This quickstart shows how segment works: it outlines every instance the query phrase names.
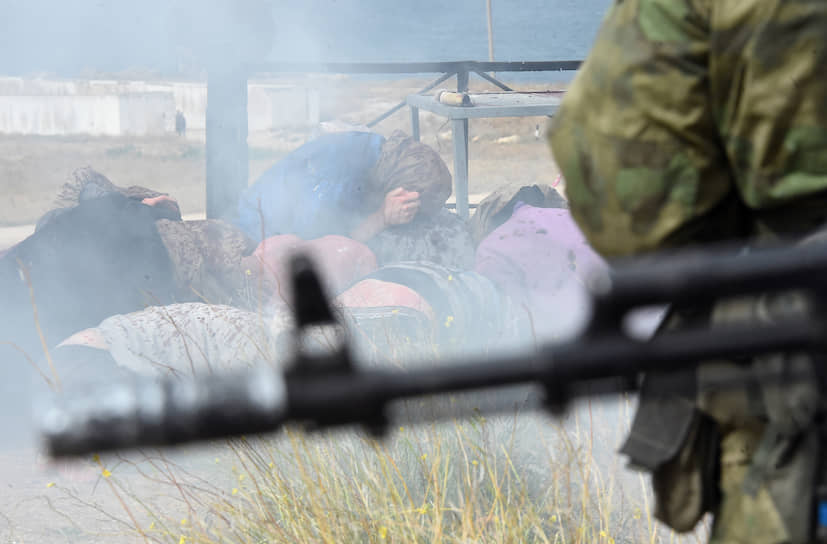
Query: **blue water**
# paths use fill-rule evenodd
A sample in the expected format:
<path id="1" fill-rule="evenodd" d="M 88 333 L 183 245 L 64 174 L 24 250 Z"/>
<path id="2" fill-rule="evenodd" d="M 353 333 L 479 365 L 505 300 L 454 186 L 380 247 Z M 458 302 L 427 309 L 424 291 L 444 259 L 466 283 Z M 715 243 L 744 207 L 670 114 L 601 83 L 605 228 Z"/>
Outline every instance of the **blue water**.
<path id="1" fill-rule="evenodd" d="M 282 49 L 294 58 L 381 61 L 432 61 L 465 59 L 488 60 L 486 0 L 419 0 L 413 1 L 309 0 L 303 9 L 279 14 L 296 26 L 285 25 L 283 36 L 277 38 L 272 57 L 279 57 Z M 495 60 L 537 60 L 578 59 L 586 54 L 608 4 L 608 0 L 492 0 L 494 29 Z M 318 18 L 318 12 L 325 13 L 326 17 Z"/>
<path id="2" fill-rule="evenodd" d="M 488 60 L 486 0 L 175 0 L 147 0 L 132 2 L 121 0 L 0 0 L 0 74 L 50 73 L 65 76 L 140 70 L 174 76 L 183 65 L 205 67 L 211 63 L 274 60 L 305 61 L 399 61 Z M 583 58 L 588 51 L 610 0 L 493 0 L 495 60 L 567 60 Z"/>

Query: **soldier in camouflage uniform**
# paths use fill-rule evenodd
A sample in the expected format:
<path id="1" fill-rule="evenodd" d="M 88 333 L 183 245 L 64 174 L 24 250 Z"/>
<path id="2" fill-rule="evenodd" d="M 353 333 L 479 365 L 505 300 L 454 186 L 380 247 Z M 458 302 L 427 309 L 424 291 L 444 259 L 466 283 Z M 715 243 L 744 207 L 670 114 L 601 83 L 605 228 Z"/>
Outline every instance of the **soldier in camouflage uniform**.
<path id="1" fill-rule="evenodd" d="M 819 0 L 616 0 L 607 15 L 591 54 L 568 91 L 549 134 L 553 155 L 566 179 L 571 211 L 593 246 L 605 256 L 623 256 L 660 249 L 737 238 L 755 240 L 801 240 L 827 222 L 827 2 Z M 664 396 L 653 386 L 645 389 L 630 441 L 625 448 L 632 461 L 653 470 L 658 516 L 676 529 L 689 530 L 707 509 L 715 514 L 712 543 L 801 543 L 811 541 L 812 511 L 809 500 L 818 477 L 818 433 L 812 424 L 819 392 L 813 383 L 783 388 L 753 387 L 737 392 L 705 392 L 701 386 L 691 400 Z M 771 318 L 780 301 L 767 296 L 725 304 L 719 303 L 704 314 L 715 323 Z M 675 421 L 663 423 L 659 429 L 683 429 L 679 442 L 663 441 L 663 455 L 652 455 L 639 445 L 660 440 L 651 422 L 667 413 L 676 414 Z M 695 378 L 699 384 L 709 377 L 747 372 L 744 365 L 721 363 L 703 366 Z M 780 365 L 780 356 L 751 362 L 753 367 Z M 702 455 L 714 456 L 713 470 L 704 471 Z"/>

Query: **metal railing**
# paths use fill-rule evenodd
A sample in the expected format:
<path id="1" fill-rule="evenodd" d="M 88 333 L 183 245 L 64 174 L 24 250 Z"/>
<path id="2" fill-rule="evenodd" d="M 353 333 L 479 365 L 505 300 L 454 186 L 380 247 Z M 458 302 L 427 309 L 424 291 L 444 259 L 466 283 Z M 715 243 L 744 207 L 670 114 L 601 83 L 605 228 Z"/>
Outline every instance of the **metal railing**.
<path id="1" fill-rule="evenodd" d="M 255 64 L 246 66 L 249 75 L 281 73 L 326 73 L 349 74 L 420 74 L 441 73 L 439 77 L 416 93 L 421 94 L 431 90 L 445 81 L 455 76 L 457 92 L 468 91 L 469 77 L 472 73 L 506 91 L 514 90 L 490 74 L 509 72 L 551 72 L 576 71 L 583 62 L 578 60 L 570 61 L 535 61 L 495 62 L 465 61 L 384 63 L 386 62 L 340 62 L 318 63 L 279 62 Z M 406 106 L 406 102 L 403 100 L 367 124 L 368 127 L 372 127 Z"/>

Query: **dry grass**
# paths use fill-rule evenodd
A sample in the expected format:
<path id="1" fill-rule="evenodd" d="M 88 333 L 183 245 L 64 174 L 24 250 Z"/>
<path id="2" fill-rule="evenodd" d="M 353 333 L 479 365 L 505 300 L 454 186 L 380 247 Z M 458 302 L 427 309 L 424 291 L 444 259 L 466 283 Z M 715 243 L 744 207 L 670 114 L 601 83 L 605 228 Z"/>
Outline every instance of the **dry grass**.
<path id="1" fill-rule="evenodd" d="M 646 478 L 625 469 L 614 451 L 627 432 L 634 403 L 627 398 L 580 401 L 561 420 L 518 410 L 488 418 L 477 410 L 473 416 L 417 425 L 431 413 L 456 413 L 504 399 L 518 407 L 530 392 L 524 387 L 505 391 L 413 400 L 396 406 L 393 433 L 379 441 L 358 430 L 349 429 L 308 434 L 291 428 L 271 437 L 245 437 L 195 448 L 190 455 L 177 452 L 142 452 L 94 459 L 102 494 L 94 501 L 59 481 L 50 485 L 51 509 L 61 514 L 62 505 L 80 506 L 106 523 L 106 535 L 72 519 L 71 528 L 82 541 L 88 536 L 124 541 L 178 543 L 429 543 L 509 543 L 602 544 L 679 542 L 678 537 L 651 519 L 652 499 Z M 703 543 L 706 528 L 682 540 Z M 436 347 L 430 346 L 417 352 L 438 356 Z"/>
<path id="2" fill-rule="evenodd" d="M 583 403 L 566 420 L 556 421 L 537 414 L 512 415 L 397 427 L 389 438 L 379 441 L 352 430 L 310 435 L 288 429 L 275 438 L 243 438 L 206 448 L 197 457 L 178 462 L 161 453 L 139 455 L 137 461 L 114 457 L 101 462 L 102 476 L 117 501 L 93 507 L 116 520 L 126 536 L 145 541 L 183 543 L 345 542 L 452 543 L 488 542 L 587 543 L 637 543 L 678 542 L 678 538 L 650 518 L 651 499 L 645 479 L 620 467 L 621 459 L 612 453 L 627 426 L 629 402 Z M 132 486 L 142 480 L 151 482 L 157 494 L 151 497 L 137 493 Z M 683 540 L 702 542 L 701 533 Z"/>
<path id="3" fill-rule="evenodd" d="M 518 409 L 490 418 L 482 414 L 415 425 L 432 413 L 458 413 L 460 407 L 489 405 L 497 399 L 519 407 L 530 391 L 520 387 L 505 391 L 413 400 L 397 406 L 393 432 L 381 441 L 353 429 L 308 434 L 289 428 L 272 437 L 245 437 L 195 448 L 192 453 L 142 452 L 92 459 L 98 477 L 96 493 L 86 496 L 70 483 L 57 479 L 44 490 L 50 510 L 65 520 L 60 533 L 71 541 L 96 541 L 186 543 L 386 543 L 509 543 L 602 544 L 679 542 L 677 537 L 651 519 L 652 499 L 646 479 L 625 469 L 614 451 L 627 432 L 633 403 L 627 399 L 580 401 L 561 420 L 536 413 L 523 413 Z M 440 359 L 436 345 L 410 346 L 395 336 L 386 341 L 400 350 L 394 357 L 406 360 L 416 352 Z M 684 541 L 705 542 L 705 526 Z"/>

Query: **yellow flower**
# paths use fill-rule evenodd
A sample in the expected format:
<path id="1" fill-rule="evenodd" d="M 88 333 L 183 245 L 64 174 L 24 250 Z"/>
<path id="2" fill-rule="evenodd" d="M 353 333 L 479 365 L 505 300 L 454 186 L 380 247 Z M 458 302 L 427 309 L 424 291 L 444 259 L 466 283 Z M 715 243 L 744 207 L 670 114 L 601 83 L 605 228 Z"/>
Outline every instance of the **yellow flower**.
<path id="1" fill-rule="evenodd" d="M 445 327 L 448 328 L 451 326 L 454 320 L 454 317 L 449 315 L 449 316 L 446 317 L 445 323 Z"/>
<path id="2" fill-rule="evenodd" d="M 636 508 L 633 515 L 633 518 L 637 520 L 641 519 L 641 512 L 639 508 Z"/>
<path id="3" fill-rule="evenodd" d="M 246 475 L 244 474 L 239 474 L 238 479 L 239 482 L 243 481 L 245 479 Z"/>
<path id="4" fill-rule="evenodd" d="M 179 539 L 179 540 L 178 544 L 184 544 L 186 543 L 186 539 L 184 535 L 181 535 Z"/>
<path id="5" fill-rule="evenodd" d="M 184 519 L 181 520 L 180 524 L 183 526 L 187 525 L 188 521 L 185 517 Z"/>
<path id="6" fill-rule="evenodd" d="M 425 461 L 427 458 L 427 454 L 422 454 L 421 459 L 423 461 Z"/>
<path id="7" fill-rule="evenodd" d="M 155 523 L 153 520 L 149 526 L 150 531 L 155 529 Z"/>
<path id="8" fill-rule="evenodd" d="M 453 280 L 453 276 L 450 274 L 449 274 L 447 279 L 449 280 L 447 281 L 451 281 Z"/>
<path id="9" fill-rule="evenodd" d="M 388 529 L 385 526 L 381 526 L 378 531 L 380 539 L 385 539 L 387 536 Z"/>
<path id="10" fill-rule="evenodd" d="M 273 463 L 272 461 L 268 463 L 269 468 L 274 468 L 274 461 Z"/>
<path id="11" fill-rule="evenodd" d="M 603 530 L 602 529 L 599 533 L 599 536 L 605 538 L 607 535 L 607 533 Z"/>
<path id="12" fill-rule="evenodd" d="M 553 523 L 557 521 L 557 517 L 556 515 L 552 515 L 551 518 L 551 522 Z"/>
<path id="13" fill-rule="evenodd" d="M 478 461 L 476 460 L 472 460 L 472 465 L 476 466 L 477 464 L 478 466 Z"/>
<path id="14" fill-rule="evenodd" d="M 103 469 L 102 474 L 104 478 L 108 478 L 111 476 L 111 472 L 107 469 Z"/>
<path id="15" fill-rule="evenodd" d="M 54 482 L 50 482 L 45 486 L 48 488 L 54 487 L 56 484 Z"/>
<path id="16" fill-rule="evenodd" d="M 404 432 L 405 428 L 402 426 L 399 427 L 399 432 Z"/>
<path id="17" fill-rule="evenodd" d="M 238 492 L 238 488 L 233 488 L 231 493 L 233 494 L 231 495 L 236 495 Z"/>
<path id="18" fill-rule="evenodd" d="M 252 274 L 251 270 L 246 268 L 245 273 L 247 276 L 251 276 Z"/>

